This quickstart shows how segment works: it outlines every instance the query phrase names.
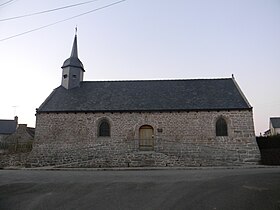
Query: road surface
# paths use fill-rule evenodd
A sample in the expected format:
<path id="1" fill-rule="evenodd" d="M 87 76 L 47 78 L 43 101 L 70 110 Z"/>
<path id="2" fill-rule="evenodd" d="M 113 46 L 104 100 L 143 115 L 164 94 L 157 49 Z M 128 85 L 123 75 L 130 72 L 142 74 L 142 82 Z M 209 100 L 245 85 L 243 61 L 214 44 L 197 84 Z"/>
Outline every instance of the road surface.
<path id="1" fill-rule="evenodd" d="M 208 169 L 199 170 L 147 170 L 103 171 L 90 170 L 80 171 L 75 170 L 71 171 L 18 170 L 0 170 L 0 209 L 24 210 L 67 209 L 110 209 L 119 210 L 148 209 L 155 210 L 174 209 L 178 210 L 183 209 L 201 209 L 205 210 L 209 209 L 213 210 L 218 209 L 225 210 L 229 209 L 264 210 L 269 210 L 271 209 L 280 210 L 280 168 L 221 169 Z"/>

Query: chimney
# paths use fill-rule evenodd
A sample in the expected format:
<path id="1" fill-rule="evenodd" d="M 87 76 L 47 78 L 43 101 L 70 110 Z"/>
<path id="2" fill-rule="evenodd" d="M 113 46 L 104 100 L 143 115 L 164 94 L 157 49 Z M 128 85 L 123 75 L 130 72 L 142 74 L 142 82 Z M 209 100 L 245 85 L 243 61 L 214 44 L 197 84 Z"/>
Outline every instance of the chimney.
<path id="1" fill-rule="evenodd" d="M 18 117 L 16 116 L 15 115 L 14 120 L 18 126 Z"/>

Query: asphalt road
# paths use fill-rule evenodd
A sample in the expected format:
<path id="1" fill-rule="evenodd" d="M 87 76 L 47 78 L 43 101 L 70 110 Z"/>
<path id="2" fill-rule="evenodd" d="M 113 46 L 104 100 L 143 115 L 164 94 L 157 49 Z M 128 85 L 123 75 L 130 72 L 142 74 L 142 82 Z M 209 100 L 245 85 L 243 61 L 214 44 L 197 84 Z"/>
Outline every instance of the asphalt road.
<path id="1" fill-rule="evenodd" d="M 205 210 L 209 209 L 213 210 L 218 209 L 225 210 L 229 209 L 264 210 L 269 210 L 271 209 L 280 210 L 280 168 L 252 168 L 250 169 L 214 169 L 192 170 L 167 170 L 125 171 L 44 171 L 18 170 L 0 170 L 0 209 L 3 210 L 9 209 L 16 210 L 72 209 L 112 209 L 116 210 L 137 209 L 149 209 L 156 210 L 173 209 L 177 210 L 184 209 L 201 209 Z"/>

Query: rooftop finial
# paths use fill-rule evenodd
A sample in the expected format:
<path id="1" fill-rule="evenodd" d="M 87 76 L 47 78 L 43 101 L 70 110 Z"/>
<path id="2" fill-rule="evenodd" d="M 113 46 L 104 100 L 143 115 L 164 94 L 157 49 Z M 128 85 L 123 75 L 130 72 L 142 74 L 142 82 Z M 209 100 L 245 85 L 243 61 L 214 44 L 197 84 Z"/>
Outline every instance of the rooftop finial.
<path id="1" fill-rule="evenodd" d="M 76 24 L 75 31 L 75 35 L 77 35 L 77 26 Z"/>

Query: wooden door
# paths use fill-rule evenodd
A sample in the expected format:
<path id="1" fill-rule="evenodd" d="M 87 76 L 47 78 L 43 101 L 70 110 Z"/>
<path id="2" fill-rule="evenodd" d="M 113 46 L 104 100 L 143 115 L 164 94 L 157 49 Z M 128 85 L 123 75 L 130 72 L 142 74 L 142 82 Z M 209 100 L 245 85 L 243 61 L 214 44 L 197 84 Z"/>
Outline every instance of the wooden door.
<path id="1" fill-rule="evenodd" d="M 141 126 L 140 129 L 139 134 L 140 138 L 139 142 L 139 146 L 141 150 L 152 150 L 154 146 L 153 132 L 153 128 L 152 127 L 148 125 L 143 125 L 145 126 Z"/>

